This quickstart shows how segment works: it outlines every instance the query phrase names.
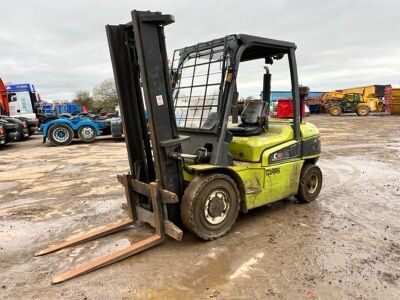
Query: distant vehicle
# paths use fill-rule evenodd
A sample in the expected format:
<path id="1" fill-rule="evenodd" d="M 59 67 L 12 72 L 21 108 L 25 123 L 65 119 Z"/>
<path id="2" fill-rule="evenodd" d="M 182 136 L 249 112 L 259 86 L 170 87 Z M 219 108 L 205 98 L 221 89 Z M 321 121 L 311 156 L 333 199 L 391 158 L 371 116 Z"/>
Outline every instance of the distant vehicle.
<path id="1" fill-rule="evenodd" d="M 27 123 L 16 118 L 14 118 L 6 116 L 0 116 L 0 118 L 10 123 L 12 123 L 18 125 L 17 131 L 20 133 L 19 140 L 22 140 L 29 137 L 30 136 L 28 127 Z"/>
<path id="2" fill-rule="evenodd" d="M 6 134 L 5 130 L 1 124 L 0 127 L 0 145 L 2 145 L 6 144 Z"/>
<path id="3" fill-rule="evenodd" d="M 29 83 L 23 83 L 21 84 L 11 84 L 6 86 L 7 95 L 8 95 L 9 116 L 14 117 L 24 117 L 30 119 L 36 119 L 36 111 L 39 104 L 39 100 L 33 85 Z"/>
<path id="4" fill-rule="evenodd" d="M 6 143 L 14 141 L 17 141 L 21 139 L 21 134 L 19 130 L 19 125 L 17 124 L 11 123 L 5 120 L 0 118 L 0 124 L 3 128 L 5 131 L 6 139 Z"/>
<path id="5" fill-rule="evenodd" d="M 344 94 L 342 98 L 334 97 L 325 99 L 325 107 L 328 112 L 333 116 L 339 116 L 343 113 L 355 113 L 359 116 L 368 116 L 371 110 L 369 103 L 365 101 L 362 94 L 354 93 Z"/>
<path id="6" fill-rule="evenodd" d="M 55 119 L 47 120 L 47 122 L 43 124 L 41 128 L 43 137 L 43 143 L 45 143 L 47 138 L 52 144 L 59 146 L 67 146 L 72 142 L 74 138 L 78 138 L 82 141 L 88 143 L 92 142 L 99 135 L 111 135 L 114 137 L 119 137 L 122 131 L 122 124 L 120 118 L 115 118 L 99 117 L 94 119 L 85 115 L 85 117 L 81 116 L 76 116 L 69 118 L 65 113 L 64 115 Z M 112 122 L 114 126 L 111 126 Z M 113 133 L 115 130 L 115 136 Z"/>
<path id="7" fill-rule="evenodd" d="M 384 108 L 384 102 L 383 100 L 385 92 L 385 88 L 389 85 L 368 85 L 370 86 L 365 86 L 349 88 L 345 89 L 338 90 L 331 92 L 325 94 L 322 98 L 330 98 L 338 94 L 344 95 L 349 94 L 359 94 L 363 97 L 363 101 L 367 104 L 371 112 L 383 112 Z"/>
<path id="8" fill-rule="evenodd" d="M 37 132 L 38 128 L 38 120 L 34 120 L 23 117 L 17 117 L 15 118 L 26 123 L 27 124 L 29 136 Z"/>

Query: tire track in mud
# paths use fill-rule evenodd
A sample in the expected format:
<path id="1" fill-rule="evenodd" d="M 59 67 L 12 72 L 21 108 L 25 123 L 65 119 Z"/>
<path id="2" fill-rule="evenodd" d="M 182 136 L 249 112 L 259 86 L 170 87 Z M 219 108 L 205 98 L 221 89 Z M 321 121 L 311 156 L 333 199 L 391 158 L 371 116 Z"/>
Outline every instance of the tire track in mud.
<path id="1" fill-rule="evenodd" d="M 357 157 L 345 158 L 347 159 L 339 158 L 346 164 L 339 169 L 335 166 L 339 164 L 335 161 L 325 161 L 321 160 L 320 164 L 324 170 L 328 170 L 328 174 L 324 174 L 325 180 L 330 180 L 333 173 L 334 178 L 339 178 L 339 181 L 333 184 L 330 184 L 328 197 L 333 199 L 321 202 L 332 212 L 336 211 L 351 217 L 357 220 L 365 220 L 364 224 L 368 224 L 376 218 L 373 216 L 369 217 L 372 208 L 376 207 L 384 204 L 374 201 L 368 199 L 372 196 L 365 190 L 367 186 L 371 191 L 380 189 L 376 184 L 383 178 L 390 182 L 390 180 L 395 183 L 397 178 L 400 178 L 400 172 L 395 172 L 391 171 L 387 172 L 382 171 L 370 173 L 371 165 L 375 164 L 375 169 L 390 170 L 387 165 L 378 162 L 361 160 Z M 353 205 L 349 209 L 348 204 L 357 203 L 363 201 L 367 207 L 360 205 Z M 373 230 L 372 226 L 368 227 Z M 349 199 L 349 194 L 352 197 Z M 373 196 L 379 196 L 377 194 Z"/>
<path id="2" fill-rule="evenodd" d="M 332 261 L 343 261 L 333 268 L 346 278 L 358 278 L 363 281 L 368 280 L 381 288 L 389 288 L 392 292 L 399 282 L 400 271 L 388 263 L 390 255 L 387 244 L 395 242 L 398 237 L 396 233 L 400 228 L 400 223 L 395 221 L 400 217 L 400 207 L 392 209 L 394 201 L 393 192 L 386 186 L 400 187 L 400 171 L 394 171 L 392 165 L 373 160 L 366 160 L 365 157 L 353 156 L 343 158 L 331 152 L 329 156 L 333 161 L 321 160 L 320 164 L 327 173 L 324 178 L 333 179 L 334 184 L 330 183 L 329 191 L 325 194 L 325 198 L 320 201 L 321 207 L 330 214 L 334 214 L 334 223 L 325 220 L 325 225 L 330 231 L 339 232 L 348 231 L 348 235 L 341 234 L 339 238 L 335 239 L 335 243 L 343 243 L 342 247 L 335 247 L 333 252 L 326 251 L 326 255 L 322 257 L 325 264 L 332 267 Z M 357 273 L 348 273 L 349 269 L 357 271 Z M 327 238 L 331 233 L 324 234 L 322 230 L 323 235 Z M 377 215 L 386 216 L 380 220 Z M 388 184 L 382 186 L 382 180 Z M 400 256 L 391 259 L 400 259 Z"/>

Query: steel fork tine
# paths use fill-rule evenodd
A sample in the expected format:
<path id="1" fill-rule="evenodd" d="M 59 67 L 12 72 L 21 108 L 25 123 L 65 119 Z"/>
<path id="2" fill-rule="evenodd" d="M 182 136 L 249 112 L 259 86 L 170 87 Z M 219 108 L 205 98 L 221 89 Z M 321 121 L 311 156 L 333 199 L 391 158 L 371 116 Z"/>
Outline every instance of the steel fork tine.
<path id="1" fill-rule="evenodd" d="M 53 284 L 62 282 L 79 276 L 90 272 L 126 258 L 163 242 L 162 236 L 158 235 L 154 235 L 145 239 L 119 250 L 105 256 L 99 258 L 75 268 L 68 271 L 55 277 L 52 282 Z"/>
<path id="2" fill-rule="evenodd" d="M 110 224 L 100 227 L 93 231 L 78 235 L 73 236 L 69 239 L 57 244 L 50 245 L 45 249 L 42 250 L 35 253 L 34 256 L 39 256 L 50 253 L 75 245 L 85 242 L 107 235 L 118 231 L 134 223 L 131 219 L 123 220 L 117 223 Z"/>

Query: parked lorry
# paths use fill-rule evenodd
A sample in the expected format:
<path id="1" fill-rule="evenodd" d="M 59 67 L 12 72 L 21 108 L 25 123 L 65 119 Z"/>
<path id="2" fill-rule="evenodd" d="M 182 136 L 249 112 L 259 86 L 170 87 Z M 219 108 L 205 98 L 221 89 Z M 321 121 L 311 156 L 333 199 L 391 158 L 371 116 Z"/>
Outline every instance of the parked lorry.
<path id="1" fill-rule="evenodd" d="M 50 120 L 49 120 L 41 126 L 43 138 L 43 143 L 45 143 L 47 138 L 52 144 L 59 146 L 67 146 L 76 138 L 86 143 L 92 142 L 97 136 L 110 134 L 114 137 L 121 137 L 122 127 L 121 119 L 118 117 L 109 118 L 103 117 L 96 118 L 90 115 L 78 115 L 70 118 L 68 115 L 63 115 Z"/>
<path id="2" fill-rule="evenodd" d="M 29 83 L 24 83 L 20 84 L 11 84 L 6 86 L 7 93 L 9 105 L 9 111 L 8 115 L 14 117 L 23 117 L 31 119 L 36 119 L 36 111 L 39 104 L 39 100 L 36 93 L 35 89 L 33 85 Z"/>

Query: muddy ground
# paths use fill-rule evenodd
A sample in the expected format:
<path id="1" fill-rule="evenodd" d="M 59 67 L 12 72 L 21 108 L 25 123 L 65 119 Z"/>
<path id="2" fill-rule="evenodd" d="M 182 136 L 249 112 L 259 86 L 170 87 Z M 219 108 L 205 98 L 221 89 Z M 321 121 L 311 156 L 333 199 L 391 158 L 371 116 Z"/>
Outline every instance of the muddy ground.
<path id="1" fill-rule="evenodd" d="M 70 235 L 123 218 L 126 213 L 121 207 L 124 202 L 124 191 L 115 176 L 128 170 L 127 157 L 124 142 L 102 139 L 89 145 L 77 143 L 64 148 L 41 145 L 41 136 L 34 136 L 25 142 L 10 144 L 0 150 L 0 299 L 107 299 L 150 298 L 173 299 L 244 299 L 255 298 L 290 299 L 400 299 L 400 116 L 341 117 L 317 116 L 308 119 L 321 129 L 323 153 L 319 163 L 324 176 L 323 190 L 316 202 L 304 205 L 290 199 L 243 214 L 228 235 L 216 241 L 202 242 L 186 232 L 182 242 L 171 240 L 162 245 L 113 265 L 58 285 L 50 285 L 51 280 L 56 274 L 151 234 L 150 228 L 142 224 L 105 238 L 41 257 L 32 257 L 35 252 Z"/>

